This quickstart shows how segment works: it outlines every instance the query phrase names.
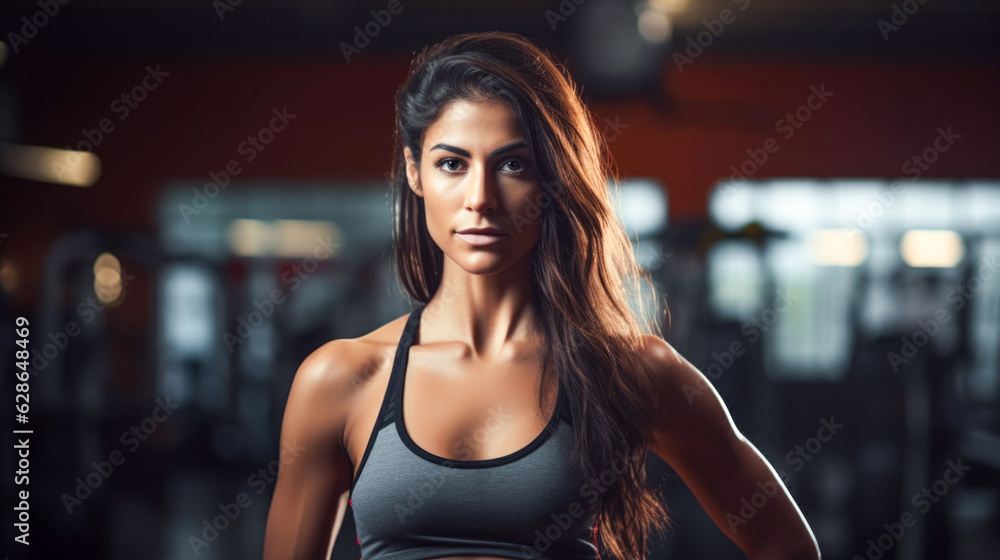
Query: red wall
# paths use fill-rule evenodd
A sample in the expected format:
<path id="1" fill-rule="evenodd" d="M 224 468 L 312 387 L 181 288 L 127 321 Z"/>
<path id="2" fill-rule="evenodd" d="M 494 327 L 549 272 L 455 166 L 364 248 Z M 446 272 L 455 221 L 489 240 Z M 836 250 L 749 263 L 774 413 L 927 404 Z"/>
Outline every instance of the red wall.
<path id="1" fill-rule="evenodd" d="M 208 172 L 224 169 L 244 138 L 269 123 L 272 108 L 285 106 L 297 116 L 253 162 L 244 164 L 239 178 L 379 179 L 387 168 L 390 155 L 394 92 L 408 69 L 408 60 L 382 60 L 372 57 L 351 63 L 305 60 L 244 63 L 201 63 L 160 61 L 160 69 L 169 73 L 125 119 L 110 107 L 115 98 L 141 83 L 148 61 L 36 67 L 19 79 L 22 142 L 63 147 L 83 140 L 82 128 L 95 129 L 104 117 L 113 120 L 115 128 L 94 151 L 100 156 L 104 170 L 98 184 L 86 189 L 1 178 L 3 250 L 21 271 L 20 303 L 32 302 L 47 247 L 60 232 L 82 225 L 153 229 L 156 195 L 163 182 L 182 177 L 208 180 Z M 672 113 L 645 101 L 592 103 L 597 119 L 614 119 L 627 126 L 610 144 L 621 176 L 654 176 L 670 188 L 671 220 L 704 218 L 708 190 L 747 158 L 746 149 L 762 147 L 769 136 L 780 146 L 754 176 L 901 177 L 904 162 L 932 145 L 939 127 L 949 127 L 962 137 L 924 175 L 936 177 L 1000 177 L 1000 111 L 995 101 L 1000 84 L 1000 70 L 986 66 L 792 62 L 700 59 L 678 71 L 671 64 L 663 76 L 678 100 Z M 774 129 L 777 120 L 806 102 L 813 85 L 833 93 L 789 139 Z"/>

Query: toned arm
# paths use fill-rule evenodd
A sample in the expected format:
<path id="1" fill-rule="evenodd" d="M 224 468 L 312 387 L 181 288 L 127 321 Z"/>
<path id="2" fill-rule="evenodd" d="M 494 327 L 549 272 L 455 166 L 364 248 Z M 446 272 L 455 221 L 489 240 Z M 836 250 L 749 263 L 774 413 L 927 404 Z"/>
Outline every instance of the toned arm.
<path id="1" fill-rule="evenodd" d="M 284 412 L 280 437 L 283 456 L 268 516 L 264 544 L 264 560 L 326 560 L 347 506 L 346 493 L 350 487 L 353 471 L 350 458 L 343 444 L 344 429 L 353 386 L 352 377 L 356 371 L 349 341 L 335 340 L 319 348 L 304 360 L 295 375 Z"/>
<path id="2" fill-rule="evenodd" d="M 804 517 L 773 468 L 750 441 L 745 438 L 735 426 L 724 402 L 703 374 L 661 338 L 647 335 L 644 356 L 657 405 L 653 425 L 652 451 L 666 461 L 679 475 L 717 526 L 753 560 L 790 559 L 817 560 L 820 556 L 815 538 Z M 750 501 L 754 494 L 764 495 L 767 501 L 746 519 L 742 500 Z"/>

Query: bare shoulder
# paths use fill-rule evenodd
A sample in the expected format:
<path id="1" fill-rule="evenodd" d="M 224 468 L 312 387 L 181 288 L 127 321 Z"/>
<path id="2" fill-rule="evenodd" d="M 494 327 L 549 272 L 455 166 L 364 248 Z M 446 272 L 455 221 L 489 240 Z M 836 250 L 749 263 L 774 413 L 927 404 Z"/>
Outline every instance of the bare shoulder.
<path id="1" fill-rule="evenodd" d="M 709 435 L 728 436 L 738 432 L 721 397 L 705 375 L 664 339 L 655 335 L 645 335 L 640 353 L 645 369 L 644 380 L 656 405 L 656 416 L 653 420 L 654 429 L 662 435 L 667 433 L 672 437 L 688 437 Z"/>
<path id="2" fill-rule="evenodd" d="M 286 422 L 297 417 L 309 418 L 309 426 L 317 427 L 316 437 L 328 440 L 330 430 L 335 430 L 340 442 L 344 442 L 344 429 L 353 407 L 355 395 L 385 368 L 386 359 L 390 361 L 408 315 L 404 315 L 370 332 L 356 338 L 345 338 L 328 341 L 312 352 L 302 361 L 295 374 L 286 406 Z"/>
<path id="3" fill-rule="evenodd" d="M 347 509 L 347 493 L 351 485 L 353 466 L 350 454 L 344 444 L 344 436 L 352 406 L 366 381 L 378 375 L 378 364 L 393 335 L 399 333 L 405 316 L 356 339 L 338 339 L 327 342 L 309 354 L 297 368 L 287 400 L 281 426 L 281 461 L 267 522 L 264 557 L 270 560 L 281 558 L 326 558 Z"/>
<path id="4" fill-rule="evenodd" d="M 643 380 L 647 383 L 650 393 L 658 398 L 667 395 L 683 387 L 684 383 L 693 381 L 692 372 L 685 367 L 691 364 L 665 340 L 657 335 L 650 334 L 642 336 L 642 345 L 640 351 L 640 356 L 644 369 Z"/>
<path id="5" fill-rule="evenodd" d="M 327 342 L 309 354 L 301 364 L 295 376 L 296 380 L 314 390 L 323 388 L 338 389 L 356 388 L 363 384 L 381 361 L 386 358 L 386 350 L 390 347 L 394 349 L 407 318 L 408 313 L 360 337 L 336 339 Z"/>

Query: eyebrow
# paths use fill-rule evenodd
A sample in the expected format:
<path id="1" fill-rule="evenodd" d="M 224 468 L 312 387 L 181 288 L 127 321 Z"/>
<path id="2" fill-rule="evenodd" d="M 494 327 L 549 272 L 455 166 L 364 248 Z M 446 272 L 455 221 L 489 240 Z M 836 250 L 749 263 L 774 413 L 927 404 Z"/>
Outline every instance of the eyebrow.
<path id="1" fill-rule="evenodd" d="M 427 151 L 432 151 L 436 149 L 442 149 L 453 152 L 464 157 L 471 157 L 471 154 L 467 150 L 441 143 L 437 143 Z M 520 148 L 526 147 L 526 143 L 523 141 L 519 141 L 497 149 L 490 153 L 488 157 L 491 158 L 497 155 Z"/>

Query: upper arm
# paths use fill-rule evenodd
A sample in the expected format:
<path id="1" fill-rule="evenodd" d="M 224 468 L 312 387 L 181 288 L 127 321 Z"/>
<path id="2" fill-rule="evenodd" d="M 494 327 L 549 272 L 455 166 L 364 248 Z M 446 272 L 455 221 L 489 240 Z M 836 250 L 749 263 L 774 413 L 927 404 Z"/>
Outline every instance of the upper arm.
<path id="1" fill-rule="evenodd" d="M 651 335 L 647 338 L 643 356 L 656 404 L 652 427 L 652 451 L 666 461 L 681 477 L 717 526 L 751 558 L 818 558 L 819 552 L 810 528 L 775 470 L 735 425 L 724 402 L 706 377 L 663 339 Z"/>
<path id="2" fill-rule="evenodd" d="M 281 427 L 280 467 L 268 516 L 264 544 L 264 559 L 269 560 L 302 559 L 326 560 L 347 503 L 340 498 L 349 490 L 353 472 L 352 464 L 342 441 L 356 369 L 348 341 L 336 340 L 326 344 L 306 358 L 296 372 L 286 404 Z"/>

